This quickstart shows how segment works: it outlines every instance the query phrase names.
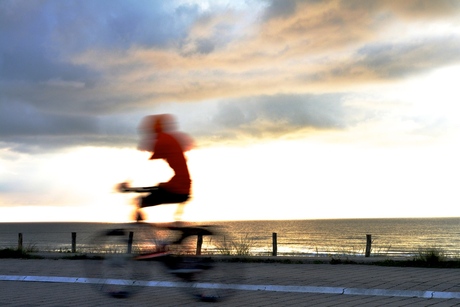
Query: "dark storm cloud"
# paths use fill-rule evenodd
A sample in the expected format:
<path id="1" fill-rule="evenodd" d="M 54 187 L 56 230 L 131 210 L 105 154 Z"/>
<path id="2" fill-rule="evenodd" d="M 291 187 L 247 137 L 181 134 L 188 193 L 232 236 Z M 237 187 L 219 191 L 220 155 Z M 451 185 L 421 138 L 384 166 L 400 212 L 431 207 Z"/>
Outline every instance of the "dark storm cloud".
<path id="1" fill-rule="evenodd" d="M 329 13 L 338 8 L 344 14 L 353 11 L 362 11 L 371 14 L 394 14 L 406 18 L 424 18 L 422 19 L 439 18 L 455 15 L 460 8 L 460 2 L 451 0 L 439 0 L 435 1 L 429 0 L 408 0 L 404 1 L 384 0 L 365 1 L 359 0 L 272 0 L 267 2 L 267 8 L 264 15 L 265 19 L 280 18 L 288 18 L 297 13 L 306 13 L 305 9 L 311 8 L 318 3 L 323 7 L 330 5 Z M 323 17 L 327 18 L 328 14 L 324 12 Z"/>
<path id="2" fill-rule="evenodd" d="M 97 132 L 97 125 L 93 117 L 83 116 L 57 113 L 57 114 L 43 112 L 26 104 L 18 103 L 0 105 L 1 109 L 0 118 L 0 137 L 5 137 L 27 135 L 66 135 L 92 133 Z"/>
<path id="3" fill-rule="evenodd" d="M 287 1 L 279 0 L 274 0 L 272 1 L 268 1 L 267 0 L 268 4 L 265 14 L 265 18 L 269 19 L 274 18 L 278 18 L 287 17 L 295 13 L 297 6 L 297 0 L 285 0 Z"/>
<path id="4" fill-rule="evenodd" d="M 115 52 L 123 52 L 134 46 L 161 47 L 178 40 L 185 35 L 187 28 L 197 11 L 196 6 L 181 6 L 177 8 L 169 8 L 161 1 L 138 1 L 134 2 L 115 1 L 3 1 L 0 13 L 1 26 L 0 31 L 0 85 L 4 96 L 15 83 L 23 88 L 41 86 L 52 80 L 81 84 L 88 88 L 105 81 L 98 71 L 86 66 L 72 64 L 69 60 L 72 56 L 92 49 L 109 49 Z M 50 89 L 41 87 L 45 92 Z M 37 96 L 31 95 L 32 101 Z M 38 100 L 37 103 L 47 103 Z M 12 95 L 18 94 L 13 91 Z"/>
<path id="5" fill-rule="evenodd" d="M 458 1 L 446 0 L 439 0 L 435 1 L 429 0 L 408 0 L 404 1 L 384 0 L 367 1 L 355 0 L 339 0 L 340 8 L 346 10 L 365 10 L 372 13 L 386 14 L 389 13 L 404 17 L 404 18 L 415 19 L 421 18 L 425 19 L 438 18 L 444 18 L 448 16 L 452 16 L 456 14 L 460 8 L 460 4 Z"/>
<path id="6" fill-rule="evenodd" d="M 328 129 L 342 129 L 348 124 L 346 121 L 346 112 L 342 102 L 343 95 L 339 94 L 329 94 L 327 95 L 285 95 L 263 96 L 224 102 L 220 106 L 212 121 L 214 125 L 224 130 L 226 134 L 233 135 L 235 138 L 239 135 L 252 136 L 260 136 L 267 133 L 280 136 L 301 131 L 308 128 L 321 130 Z"/>
<path id="7" fill-rule="evenodd" d="M 438 67 L 446 66 L 460 62 L 460 37 L 455 36 L 426 38 L 415 41 L 397 45 L 393 44 L 378 44 L 361 48 L 356 55 L 359 60 L 355 66 L 368 67 L 377 75 L 383 78 L 396 78 L 431 70 Z"/>
<path id="8" fill-rule="evenodd" d="M 2 0 L 0 4 L 0 139 L 2 146 L 24 151 L 80 145 L 132 145 L 139 117 L 133 115 L 157 111 L 157 105 L 178 102 L 214 101 L 213 107 L 202 111 L 210 121 L 201 123 L 200 135 L 233 138 L 241 133 L 251 136 L 269 135 L 275 137 L 308 129 L 341 129 L 349 124 L 340 94 L 333 92 L 346 92 L 349 85 L 358 88 L 361 83 L 386 81 L 413 75 L 460 62 L 459 35 L 427 36 L 419 39 L 398 37 L 395 41 L 382 34 L 394 22 L 442 20 L 459 12 L 456 1 L 291 1 L 251 2 L 240 11 L 211 5 L 208 10 L 192 4 L 178 4 L 173 1 L 40 1 Z M 261 6 L 265 9 L 261 14 L 255 13 Z M 334 93 L 327 95 L 313 95 L 312 93 Z"/>
<path id="9" fill-rule="evenodd" d="M 27 151 L 36 148 L 51 148 L 69 145 L 110 143 L 125 138 L 124 133 L 132 127 L 126 126 L 119 121 L 122 127 L 118 127 L 99 118 L 125 107 L 127 102 L 133 101 L 132 93 L 110 94 L 110 86 L 103 75 L 93 67 L 71 63 L 71 57 L 91 49 L 106 49 L 122 53 L 134 46 L 154 47 L 160 48 L 180 39 L 185 35 L 188 26 L 194 19 L 198 11 L 197 6 L 192 5 L 170 6 L 164 1 L 26 1 L 0 1 L 0 140 L 5 146 Z M 101 86 L 105 88 L 105 93 L 98 90 Z M 102 135 L 106 141 L 101 141 Z"/>
<path id="10" fill-rule="evenodd" d="M 71 144 L 77 145 L 84 140 L 84 135 L 95 135 L 99 132 L 97 120 L 90 116 L 85 116 L 60 113 L 53 113 L 45 112 L 30 105 L 18 102 L 9 104 L 0 102 L 0 140 L 9 144 L 5 146 L 15 150 L 24 152 L 48 150 L 53 148 L 57 148 Z"/>
<path id="11" fill-rule="evenodd" d="M 0 147 L 6 147 L 21 152 L 44 152 L 50 150 L 58 150 L 65 147 L 72 146 L 125 146 L 132 147 L 137 141 L 136 129 L 141 116 L 111 115 L 100 116 L 87 114 L 56 113 L 44 111 L 26 103 L 18 102 L 11 104 L 4 104 L 0 103 Z"/>
<path id="12" fill-rule="evenodd" d="M 64 27 L 55 30 L 54 38 L 64 50 L 77 51 L 99 46 L 103 48 L 125 49 L 131 46 L 162 47 L 181 39 L 186 35 L 188 26 L 194 19 L 199 10 L 195 5 L 185 5 L 174 7 L 163 1 L 138 1 L 134 2 L 120 1 L 67 1 L 57 3 L 55 10 L 56 22 Z M 72 32 L 72 37 L 67 36 Z"/>
<path id="13" fill-rule="evenodd" d="M 131 2 L 118 0 L 108 1 L 61 1 L 57 0 L 39 1 L 4 0 L 0 5 L 0 21 L 2 36 L 8 40 L 8 46 L 3 46 L 2 49 L 16 50 L 20 47 L 32 46 L 52 52 L 61 53 L 76 53 L 92 48 L 99 47 L 113 49 L 126 49 L 134 45 L 162 47 L 185 36 L 187 32 L 187 28 L 199 12 L 196 5 L 181 5 L 176 7 L 172 4 L 162 1 L 141 1 Z"/>
<path id="14" fill-rule="evenodd" d="M 353 82 L 364 79 L 373 80 L 377 79 L 388 80 L 402 79 L 414 75 L 431 71 L 434 69 L 460 63 L 460 37 L 454 36 L 449 36 L 445 37 L 423 38 L 419 40 L 410 41 L 403 43 L 380 43 L 370 44 L 357 50 L 351 61 L 344 63 L 338 63 L 325 72 L 304 76 L 305 79 L 316 82 L 324 82 L 328 80 L 341 79 Z"/>

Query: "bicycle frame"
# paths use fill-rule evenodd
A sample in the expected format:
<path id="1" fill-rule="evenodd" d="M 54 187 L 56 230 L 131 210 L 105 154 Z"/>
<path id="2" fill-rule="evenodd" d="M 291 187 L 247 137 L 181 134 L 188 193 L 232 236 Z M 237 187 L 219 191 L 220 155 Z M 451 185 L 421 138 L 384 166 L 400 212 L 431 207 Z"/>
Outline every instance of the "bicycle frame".
<path id="1" fill-rule="evenodd" d="M 219 300 L 227 296 L 231 291 L 226 287 L 216 286 L 208 287 L 212 284 L 217 285 L 223 281 L 231 281 L 233 276 L 236 272 L 216 269 L 223 263 L 208 255 L 202 256 L 202 245 L 207 238 L 206 250 L 212 254 L 218 250 L 219 236 L 223 233 L 215 226 L 194 224 L 181 222 L 165 223 L 156 223 L 134 222 L 136 223 L 125 224 L 122 228 L 110 229 L 96 235 L 93 240 L 93 245 L 98 247 L 102 260 L 97 264 L 91 261 L 86 262 L 88 275 L 100 276 L 100 283 L 95 284 L 97 290 L 112 297 L 119 298 L 128 297 L 138 292 L 150 277 L 145 261 L 161 262 L 166 268 L 168 273 L 172 274 L 183 283 L 180 288 L 185 289 L 194 297 L 204 301 L 212 301 Z M 120 185 L 120 191 L 143 193 L 151 191 L 157 187 L 131 187 Z"/>

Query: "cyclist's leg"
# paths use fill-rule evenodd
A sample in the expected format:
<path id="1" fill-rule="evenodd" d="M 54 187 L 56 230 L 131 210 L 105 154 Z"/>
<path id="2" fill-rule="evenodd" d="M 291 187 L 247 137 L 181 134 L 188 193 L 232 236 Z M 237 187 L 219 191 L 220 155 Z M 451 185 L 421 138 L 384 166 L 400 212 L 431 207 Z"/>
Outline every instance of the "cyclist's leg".
<path id="1" fill-rule="evenodd" d="M 137 203 L 138 208 L 135 213 L 137 222 L 138 221 L 144 220 L 143 214 L 139 209 L 147 207 L 155 206 L 163 204 L 178 204 L 178 207 L 174 215 L 175 220 L 180 220 L 183 210 L 183 203 L 189 199 L 189 194 L 182 194 L 172 193 L 160 187 L 156 187 L 156 189 L 152 190 L 148 196 L 138 198 Z"/>
<path id="2" fill-rule="evenodd" d="M 181 221 L 184 210 L 185 203 L 178 203 L 177 206 L 176 210 L 174 214 L 174 220 L 177 221 Z"/>
<path id="3" fill-rule="evenodd" d="M 182 203 L 189 199 L 189 194 L 179 194 L 170 192 L 160 187 L 156 188 L 158 189 L 153 190 L 150 194 L 146 196 L 141 198 L 139 205 L 140 208 L 154 206 L 163 204 Z"/>

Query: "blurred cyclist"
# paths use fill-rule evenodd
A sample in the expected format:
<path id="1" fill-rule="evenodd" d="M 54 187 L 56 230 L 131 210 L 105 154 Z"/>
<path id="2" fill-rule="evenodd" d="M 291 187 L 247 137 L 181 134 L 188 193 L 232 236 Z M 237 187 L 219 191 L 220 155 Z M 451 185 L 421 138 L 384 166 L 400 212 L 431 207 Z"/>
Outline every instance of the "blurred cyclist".
<path id="1" fill-rule="evenodd" d="M 173 176 L 169 181 L 161 183 L 157 186 L 149 188 L 149 195 L 139 198 L 137 207 L 141 208 L 165 204 L 178 203 L 178 208 L 175 214 L 175 219 L 179 218 L 182 213 L 182 204 L 190 198 L 191 180 L 184 152 L 193 148 L 193 141 L 189 136 L 176 130 L 176 122 L 174 116 L 166 114 L 148 116 L 143 119 L 139 128 L 141 134 L 141 138 L 138 149 L 144 151 L 152 152 L 150 159 L 163 159 L 167 162 L 174 172 Z M 120 191 L 129 193 L 130 189 L 127 183 L 123 183 L 118 186 Z M 142 214 L 137 209 L 137 220 L 143 220 Z"/>

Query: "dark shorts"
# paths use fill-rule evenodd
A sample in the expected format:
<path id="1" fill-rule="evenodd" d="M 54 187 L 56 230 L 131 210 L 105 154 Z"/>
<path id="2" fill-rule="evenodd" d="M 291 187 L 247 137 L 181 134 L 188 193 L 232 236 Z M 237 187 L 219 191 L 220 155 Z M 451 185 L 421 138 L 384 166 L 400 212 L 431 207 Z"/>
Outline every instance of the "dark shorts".
<path id="1" fill-rule="evenodd" d="M 145 207 L 154 206 L 162 204 L 166 204 L 183 203 L 189 199 L 189 194 L 178 194 L 170 192 L 160 187 L 158 187 L 151 191 L 149 195 L 142 198 L 141 203 L 141 207 Z"/>

